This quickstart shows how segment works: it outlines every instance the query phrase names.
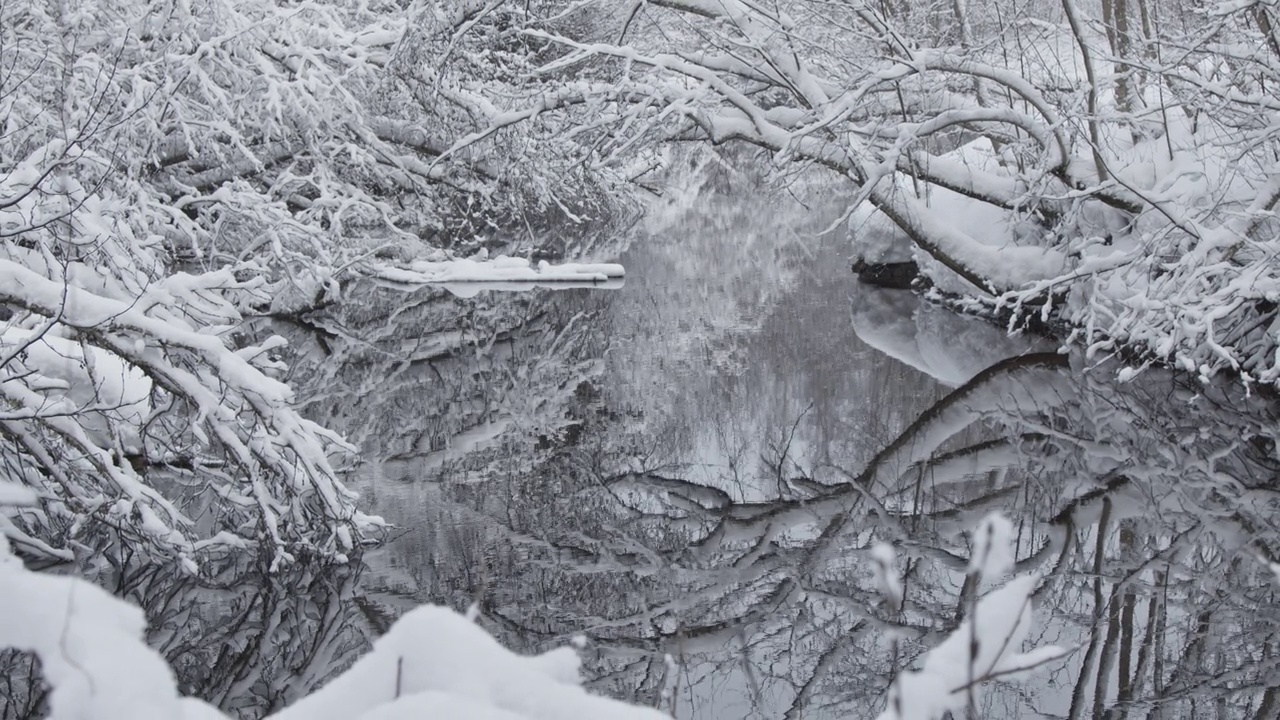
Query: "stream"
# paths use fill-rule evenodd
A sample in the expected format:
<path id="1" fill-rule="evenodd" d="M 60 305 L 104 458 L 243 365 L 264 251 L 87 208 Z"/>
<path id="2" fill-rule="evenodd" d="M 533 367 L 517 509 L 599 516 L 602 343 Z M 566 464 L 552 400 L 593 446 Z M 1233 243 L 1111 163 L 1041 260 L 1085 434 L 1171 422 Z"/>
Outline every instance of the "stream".
<path id="1" fill-rule="evenodd" d="M 587 684 L 597 692 L 665 708 L 679 718 L 876 717 L 893 677 L 958 625 L 984 588 L 965 579 L 974 526 L 998 511 L 1015 527 L 1015 572 L 1037 575 L 1032 640 L 1071 652 L 1026 678 L 1003 678 L 979 697 L 978 717 L 1274 718 L 1280 710 L 1280 614 L 1271 567 L 1280 552 L 1276 403 L 1225 383 L 1211 387 L 1155 369 L 1119 383 L 1115 360 L 1060 353 L 1046 340 L 1015 336 L 902 291 L 859 286 L 844 260 L 848 238 L 820 232 L 838 215 L 815 208 L 714 199 L 637 228 L 619 261 L 628 269 L 622 288 L 484 292 L 466 299 L 437 288 L 354 287 L 345 303 L 301 324 L 274 324 L 290 341 L 292 377 L 309 416 L 343 433 L 363 454 L 349 476 L 366 509 L 395 525 L 387 544 L 367 552 L 360 568 L 293 571 L 194 591 L 199 610 L 170 608 L 144 591 L 157 643 L 177 666 L 187 688 L 249 718 L 289 702 L 346 665 L 399 615 L 424 602 L 477 611 L 477 621 L 511 648 L 530 653 L 580 640 Z M 878 542 L 893 547 L 904 594 L 895 608 L 876 591 L 872 570 Z M 221 640 L 240 661 L 210 663 Z"/>

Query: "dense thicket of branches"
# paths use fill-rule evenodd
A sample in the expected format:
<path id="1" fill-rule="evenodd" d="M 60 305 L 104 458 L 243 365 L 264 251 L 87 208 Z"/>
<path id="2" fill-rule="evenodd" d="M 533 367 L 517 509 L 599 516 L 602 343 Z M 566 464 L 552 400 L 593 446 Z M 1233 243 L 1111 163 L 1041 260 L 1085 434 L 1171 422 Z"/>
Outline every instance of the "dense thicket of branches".
<path id="1" fill-rule="evenodd" d="M 530 80 L 529 68 L 556 49 L 517 30 L 554 6 L 424 8 L 320 2 L 296 7 L 246 0 L 158 7 L 106 0 L 93 3 L 4 3 L 0 8 L 0 360 L 5 478 L 39 489 L 41 502 L 6 523 L 24 551 L 48 561 L 69 561 L 77 543 L 126 542 L 197 567 L 199 555 L 263 542 L 282 561 L 303 553 L 342 559 L 377 526 L 355 510 L 331 463 L 349 448 L 336 436 L 295 413 L 289 388 L 278 380 L 277 337 L 255 342 L 231 332 L 246 313 L 295 312 L 337 299 L 343 274 L 358 273 L 370 256 L 411 257 L 460 237 L 472 249 L 486 244 L 475 230 L 543 224 L 548 217 L 581 220 L 607 211 L 600 183 L 608 180 L 577 162 L 584 148 L 565 125 L 574 110 L 541 120 L 530 106 L 558 95 L 570 76 Z M 578 37 L 591 33 L 579 15 L 544 25 Z M 192 487 L 186 506 L 179 510 L 157 487 Z"/>
<path id="2" fill-rule="evenodd" d="M 1090 362 L 1114 353 L 1136 368 L 1164 361 L 1210 382 L 1224 370 L 1248 386 L 1280 383 L 1280 243 L 1274 209 L 1280 198 L 1280 19 L 1273 2 L 1162 0 L 922 2 L 679 0 L 424 3 L 238 0 L 167 4 L 2 1 L 0 5 L 0 490 L 0 530 L 31 565 L 77 562 L 96 577 L 128 577 L 130 562 L 158 562 L 207 579 L 248 551 L 266 572 L 349 560 L 383 525 L 360 511 L 339 473 L 354 447 L 297 409 L 277 336 L 248 332 L 247 315 L 297 315 L 341 299 L 346 279 L 386 262 L 501 246 L 493 237 L 602 218 L 615 208 L 629 179 L 649 182 L 730 144 L 783 180 L 833 178 L 849 221 L 886 224 L 942 289 L 1060 326 Z M 509 345 L 517 372 L 497 363 L 471 374 L 495 385 L 459 399 L 468 412 L 413 439 L 390 428 L 405 457 L 432 456 L 457 439 L 509 452 L 496 466 L 513 479 L 524 464 L 501 433 L 518 426 L 544 468 L 506 497 L 512 568 L 569 562 L 577 575 L 547 581 L 570 595 L 582 576 L 625 599 L 626 611 L 599 617 L 625 662 L 656 663 L 653 651 L 678 638 L 686 652 L 712 655 L 731 640 L 780 654 L 787 631 L 817 660 L 792 679 L 789 712 L 799 714 L 818 696 L 848 700 L 832 677 L 860 678 L 876 687 L 971 610 L 976 587 L 944 588 L 964 562 L 954 539 L 994 508 L 1020 502 L 1033 519 L 1017 560 L 1047 573 L 1038 598 L 1093 596 L 1077 619 L 1087 635 L 1071 702 L 1072 717 L 1183 703 L 1193 687 L 1219 690 L 1221 713 L 1274 709 L 1273 632 L 1249 553 L 1275 561 L 1269 486 L 1238 479 L 1275 474 L 1273 419 L 1255 413 L 1227 419 L 1193 451 L 1120 431 L 1177 432 L 1195 418 L 1162 416 L 1138 393 L 1116 404 L 1110 386 L 1066 383 L 1059 354 L 1020 359 L 976 375 L 843 478 L 820 482 L 775 465 L 777 494 L 749 499 L 645 465 L 618 467 L 571 447 L 596 408 L 594 351 L 572 328 L 590 309 L 551 321 L 514 302 L 465 343 L 444 323 L 439 339 L 451 352 L 506 340 L 502 332 L 537 328 L 538 342 Z M 905 549 L 907 589 L 896 604 L 848 580 L 848 557 L 876 560 L 875 537 Z M 490 617 L 526 632 L 557 620 L 497 610 Z M 431 343 L 388 379 L 391 385 L 430 369 Z M 519 500 L 538 493 L 564 501 L 522 518 Z M 891 654 L 869 652 L 884 628 L 902 636 Z M 1149 637 L 1139 641 L 1126 617 L 1146 612 Z M 518 381 L 547 388 L 548 397 L 507 393 Z M 209 686 L 253 684 L 249 675 L 207 678 Z M 313 400 L 336 420 L 342 394 Z M 1038 474 L 1066 473 L 1076 484 L 1038 482 Z M 572 534 L 551 521 L 582 511 Z M 609 492 L 577 506 L 589 485 Z M 175 655 L 202 663 L 205 649 Z"/>
<path id="3" fill-rule="evenodd" d="M 781 2 L 767 6 L 737 1 L 663 0 L 631 4 L 627 23 L 610 43 L 588 42 L 539 27 L 525 33 L 562 44 L 572 54 L 542 67 L 545 72 L 605 60 L 617 67 L 617 87 L 600 98 L 618 101 L 592 126 L 607 133 L 606 147 L 626 147 L 665 138 L 754 145 L 783 173 L 813 165 L 849 181 L 849 213 L 869 202 L 933 265 L 936 280 L 958 275 L 966 283 L 948 286 L 965 294 L 993 295 L 997 304 L 1033 308 L 1083 329 L 1080 340 L 1096 352 L 1127 348 L 1208 376 L 1225 368 L 1251 382 L 1276 382 L 1276 224 L 1276 107 L 1267 90 L 1280 68 L 1270 4 L 1107 0 L 1098 7 L 1075 0 L 981 3 Z"/>
<path id="4" fill-rule="evenodd" d="M 106 1 L 72 8 L 58 3 L 4 4 L 2 216 L 5 377 L 6 431 L 14 476 L 44 488 L 57 502 L 22 523 L 67 524 L 88 513 L 187 557 L 197 550 L 194 523 L 149 490 L 165 474 L 221 488 L 204 504 L 214 523 L 247 538 L 341 554 L 365 531 L 324 457 L 337 441 L 291 413 L 287 389 L 270 381 L 273 341 L 233 349 L 217 337 L 246 311 L 297 310 L 336 298 L 342 272 L 357 272 L 370 253 L 402 254 L 470 228 L 539 225 L 548 217 L 580 219 L 606 209 L 606 168 L 649 172 L 675 156 L 662 149 L 671 140 L 754 144 L 779 168 L 823 167 L 848 182 L 849 214 L 868 202 L 912 243 L 940 281 L 959 275 L 968 291 L 1067 320 L 1094 353 L 1131 348 L 1208 376 L 1225 367 L 1251 382 L 1275 381 L 1274 126 L 1266 86 L 1278 66 L 1269 7 L 1246 3 L 1203 8 L 1161 3 L 937 5 L 754 4 L 676 0 L 628 5 L 624 14 L 597 3 L 469 3 L 447 7 L 323 3 L 294 7 L 244 0 L 160 9 Z M 67 547 L 39 551 L 65 560 Z"/>
<path id="5" fill-rule="evenodd" d="M 1184 401 L 1199 390 L 1154 374 L 1122 390 L 1109 380 L 1079 382 L 1060 354 L 1020 356 L 989 368 L 920 414 L 879 448 L 865 468 L 823 465 L 810 456 L 774 454 L 753 466 L 715 468 L 673 461 L 660 442 L 628 449 L 615 443 L 616 425 L 604 421 L 534 474 L 525 473 L 514 495 L 475 492 L 474 481 L 444 482 L 432 497 L 451 519 L 465 517 L 475 530 L 439 558 L 443 574 L 459 554 L 496 572 L 471 579 L 487 621 L 515 637 L 549 643 L 587 627 L 595 641 L 602 685 L 643 702 L 657 702 L 672 681 L 662 658 L 678 657 L 682 703 L 734 707 L 746 715 L 803 717 L 818 710 L 871 718 L 894 673 L 912 665 L 965 619 L 986 590 L 964 572 L 979 539 L 966 530 L 995 509 L 1013 515 L 1016 569 L 1037 576 L 1034 596 L 1046 639 L 1073 649 L 1067 660 L 1052 660 L 1052 684 L 1007 685 L 981 706 L 994 717 L 1063 712 L 1071 717 L 1201 717 L 1221 710 L 1234 717 L 1270 717 L 1277 632 L 1273 495 L 1275 419 L 1263 402 L 1246 408 L 1213 391 L 1194 407 Z M 420 589 L 449 598 L 467 586 L 469 575 Z M 493 463 L 485 475 L 497 486 L 509 475 Z M 898 561 L 884 558 L 882 542 L 897 548 Z M 1233 491 L 1231 478 L 1256 478 Z M 436 552 L 405 550 L 409 557 L 437 556 Z"/>

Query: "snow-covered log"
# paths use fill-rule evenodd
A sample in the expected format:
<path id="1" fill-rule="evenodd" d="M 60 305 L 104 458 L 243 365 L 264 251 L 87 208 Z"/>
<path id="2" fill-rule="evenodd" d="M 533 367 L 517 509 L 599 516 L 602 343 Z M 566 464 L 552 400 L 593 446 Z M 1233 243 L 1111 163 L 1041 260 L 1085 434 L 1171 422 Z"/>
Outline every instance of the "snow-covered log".
<path id="1" fill-rule="evenodd" d="M 542 260 L 535 264 L 527 259 L 499 256 L 491 259 L 477 258 L 438 260 L 422 260 L 394 266 L 382 264 L 363 264 L 357 269 L 363 274 L 374 279 L 405 286 L 442 285 L 456 295 L 469 297 L 483 290 L 524 290 L 540 287 L 564 289 L 584 287 L 602 289 L 615 289 L 621 287 L 625 277 L 624 267 L 613 263 L 576 263 L 552 264 Z"/>

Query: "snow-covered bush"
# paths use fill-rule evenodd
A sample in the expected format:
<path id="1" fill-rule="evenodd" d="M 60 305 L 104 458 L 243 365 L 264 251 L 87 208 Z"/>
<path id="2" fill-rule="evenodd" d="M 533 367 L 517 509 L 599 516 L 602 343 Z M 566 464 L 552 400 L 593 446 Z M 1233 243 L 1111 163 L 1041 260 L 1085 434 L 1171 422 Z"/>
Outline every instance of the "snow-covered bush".
<path id="1" fill-rule="evenodd" d="M 229 269 L 192 276 L 178 273 L 153 283 L 132 301 L 92 292 L 44 276 L 13 261 L 0 258 L 0 293 L 15 310 L 0 334 L 0 385 L 7 405 L 2 430 L 13 451 L 7 456 L 6 477 L 39 491 L 39 506 L 20 513 L 11 533 L 35 534 L 61 546 L 53 548 L 31 537 L 27 547 L 66 561 L 76 544 L 95 545 L 81 533 L 108 532 L 117 540 L 182 560 L 194 571 L 198 553 L 258 543 L 282 561 L 301 551 L 341 559 L 377 522 L 357 512 L 330 463 L 328 452 L 347 448 L 339 438 L 303 418 L 292 408 L 289 387 L 268 375 L 279 366 L 271 357 L 272 342 L 232 349 L 216 331 L 239 318 L 234 307 L 218 293 L 252 292 L 262 279 L 242 281 Z M 156 489 L 161 482 L 198 484 L 208 501 L 205 518 L 191 518 Z M 212 538 L 201 538 L 200 527 L 217 532 Z"/>
<path id="2" fill-rule="evenodd" d="M 7 523 L 24 550 L 56 560 L 70 560 L 74 549 L 121 543 L 184 562 L 194 572 L 199 554 L 259 543 L 280 561 L 300 552 L 343 558 L 376 523 L 357 513 L 330 465 L 329 452 L 344 450 L 343 442 L 293 412 L 289 388 L 270 376 L 281 369 L 271 354 L 278 340 L 235 346 L 226 335 L 246 309 L 267 306 L 285 251 L 227 261 L 201 273 L 174 269 L 173 241 L 196 247 L 208 236 L 152 176 L 162 139 L 183 139 L 182 126 L 164 127 L 184 98 L 166 83 L 182 84 L 162 55 L 140 55 L 163 32 L 134 4 L 92 6 L 6 4 L 0 9 L 6 61 L 3 101 L 5 155 L 0 160 L 0 392 L 4 400 L 1 431 L 8 449 L 3 475 L 38 491 L 39 502 Z M 204 498 L 203 518 L 180 510 L 156 488 L 165 483 L 195 484 Z"/>
<path id="3" fill-rule="evenodd" d="M 904 245 L 940 288 L 1025 317 L 1034 314 L 1079 330 L 1074 339 L 1095 353 L 1116 353 L 1181 367 L 1207 377 L 1226 370 L 1248 383 L 1280 383 L 1280 265 L 1277 261 L 1277 105 L 1270 90 L 1280 66 L 1276 10 L 1267 2 L 1223 2 L 1152 8 L 1138 2 L 1140 21 L 1123 1 L 1088 7 L 1073 0 L 1034 3 L 839 5 L 797 0 L 766 6 L 736 1 L 664 0 L 637 6 L 618 37 L 600 43 L 534 26 L 525 34 L 560 44 L 570 55 L 546 62 L 543 72 L 590 61 L 615 63 L 621 78 L 612 91 L 593 90 L 608 109 L 591 130 L 610 133 L 608 143 L 626 147 L 666 140 L 751 144 L 784 179 L 818 167 L 842 184 L 857 232 L 852 253 L 869 261 L 901 259 Z M 884 243 L 885 235 L 860 230 L 891 225 L 902 244 Z"/>
<path id="4" fill-rule="evenodd" d="M 1065 656 L 1067 651 L 1053 646 L 1044 646 L 1023 652 L 1032 617 L 1031 599 L 1041 578 L 1034 574 L 1025 574 L 1014 578 L 974 601 L 967 618 L 939 645 L 928 652 L 917 669 L 900 674 L 890 690 L 887 707 L 879 720 L 942 720 L 948 716 L 972 716 L 979 704 L 980 686 L 991 681 L 1016 678 Z M 1000 516 L 990 516 L 974 531 L 974 550 L 967 572 L 977 583 L 997 581 L 1014 568 L 1014 535 L 1012 523 Z M 899 583 L 886 577 L 883 584 Z M 886 564 L 893 564 L 891 551 Z"/>
<path id="5" fill-rule="evenodd" d="M 576 154 L 579 142 L 555 131 L 519 146 L 482 139 L 535 116 L 507 117 L 507 108 L 541 96 L 541 85 L 518 86 L 521 72 L 485 74 L 491 59 L 464 43 L 477 18 L 383 3 L 317 2 L 294 7 L 265 0 L 234 0 L 158 6 L 118 0 L 80 3 L 0 3 L 0 434 L 9 448 L 0 476 L 39 490 L 40 502 L 7 522 L 24 552 L 66 562 L 76 549 L 123 543 L 198 567 L 198 555 L 258 545 L 280 562 L 304 552 L 342 561 L 378 524 L 355 510 L 331 463 L 351 447 L 296 412 L 277 357 L 280 338 L 247 339 L 236 330 L 247 313 L 296 312 L 337 299 L 343 272 L 394 272 L 370 255 L 413 256 L 423 237 L 449 228 L 458 207 L 470 218 L 571 207 L 592 181 L 585 170 L 560 183 L 561 172 L 531 161 L 548 145 Z M 436 36 L 453 34 L 462 67 L 437 76 L 406 49 L 405 34 L 440 22 Z M 435 278 L 440 267 L 411 267 L 417 280 Z M 516 151 L 490 168 L 485 155 Z M 191 496 L 182 509 L 173 502 L 177 494 Z"/>

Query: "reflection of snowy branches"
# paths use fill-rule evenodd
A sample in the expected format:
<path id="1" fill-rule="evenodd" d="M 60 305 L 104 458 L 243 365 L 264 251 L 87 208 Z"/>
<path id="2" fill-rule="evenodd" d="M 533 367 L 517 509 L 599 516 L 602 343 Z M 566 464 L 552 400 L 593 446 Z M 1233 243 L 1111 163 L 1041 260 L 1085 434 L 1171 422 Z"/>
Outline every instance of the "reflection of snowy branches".
<path id="1" fill-rule="evenodd" d="M 558 482 L 557 512 L 571 512 L 576 533 L 555 519 L 528 526 L 525 511 L 507 505 L 508 517 L 538 542 L 524 545 L 534 573 L 563 588 L 575 578 L 590 579 L 594 592 L 555 596 L 569 614 L 544 615 L 494 597 L 485 612 L 510 632 L 551 638 L 574 627 L 590 630 L 608 682 L 640 682 L 630 692 L 656 694 L 662 653 L 674 653 L 693 681 L 741 682 L 744 661 L 766 689 L 754 699 L 758 711 L 800 713 L 833 705 L 856 713 L 854 700 L 886 691 L 888 679 L 965 620 L 984 590 L 966 571 L 971 548 L 963 533 L 995 508 L 1012 514 L 1015 571 L 1043 576 L 1030 591 L 1048 616 L 1045 633 L 1080 651 L 1066 660 L 1043 658 L 1073 675 L 1075 708 L 1084 714 L 1190 702 L 1197 688 L 1210 688 L 1231 707 L 1256 709 L 1271 678 L 1265 650 L 1274 640 L 1246 643 L 1244 637 L 1274 638 L 1273 603 L 1249 591 L 1268 570 L 1252 558 L 1276 548 L 1267 483 L 1277 467 L 1269 449 L 1277 426 L 1264 407 L 1233 415 L 1213 412 L 1228 396 L 1209 391 L 1190 407 L 1176 382 L 1153 374 L 1143 382 L 1116 386 L 1102 373 L 1081 378 L 1069 375 L 1067 355 L 1025 355 L 991 366 L 919 415 L 862 468 L 838 482 L 803 484 L 804 494 L 743 501 L 728 486 L 682 476 L 677 468 L 594 473 L 602 485 L 593 497 L 590 476 Z M 878 541 L 890 541 L 901 555 L 901 601 L 888 604 L 869 580 Z M 900 640 L 892 653 L 875 639 L 887 634 Z"/>
<path id="2" fill-rule="evenodd" d="M 118 594 L 143 606 L 149 621 L 148 644 L 165 656 L 186 692 L 242 717 L 260 717 L 310 694 L 367 649 L 372 632 L 355 599 L 360 570 L 300 564 L 284 572 L 270 573 L 267 566 L 245 567 L 227 567 L 211 579 L 196 584 L 153 567 L 122 569 L 117 578 Z"/>

